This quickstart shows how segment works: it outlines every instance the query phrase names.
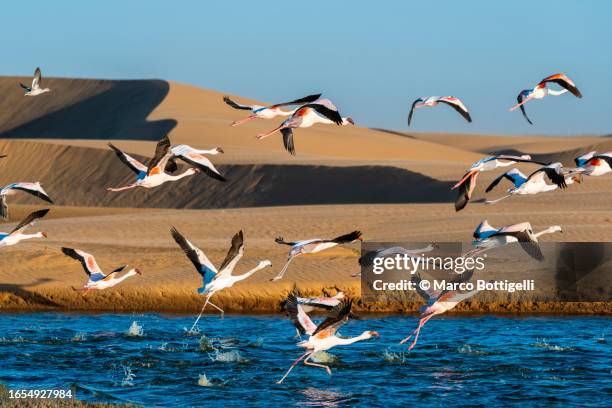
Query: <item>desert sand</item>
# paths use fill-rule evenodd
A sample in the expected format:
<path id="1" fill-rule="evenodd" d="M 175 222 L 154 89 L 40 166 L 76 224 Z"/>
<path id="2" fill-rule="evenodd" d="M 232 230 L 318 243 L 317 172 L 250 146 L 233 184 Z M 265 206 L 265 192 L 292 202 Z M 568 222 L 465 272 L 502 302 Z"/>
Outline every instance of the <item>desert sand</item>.
<path id="1" fill-rule="evenodd" d="M 34 228 L 48 232 L 48 240 L 34 240 L 0 250 L 0 309 L 5 310 L 89 310 L 194 312 L 200 309 L 203 298 L 195 293 L 202 281 L 168 232 L 174 225 L 218 264 L 224 259 L 233 233 L 243 229 L 245 236 L 245 256 L 236 271 L 240 274 L 264 259 L 271 259 L 273 266 L 215 296 L 215 303 L 231 312 L 276 312 L 285 296 L 296 286 L 303 294 L 318 295 L 341 290 L 356 298 L 360 293 L 360 280 L 350 276 L 358 271 L 359 245 L 351 245 L 296 259 L 282 282 L 268 282 L 284 264 L 288 248 L 273 243 L 279 234 L 289 240 L 330 238 L 358 229 L 371 241 L 444 242 L 454 241 L 469 242 L 475 226 L 486 217 L 494 226 L 529 221 L 538 229 L 561 224 L 565 233 L 542 237 L 544 241 L 612 241 L 612 175 L 589 178 L 567 190 L 510 199 L 493 206 L 483 205 L 484 189 L 498 172 L 481 174 L 472 204 L 457 214 L 453 205 L 455 194 L 449 189 L 471 163 L 492 152 L 528 153 L 543 160 L 559 160 L 569 165 L 576 155 L 593 150 L 612 151 L 612 139 L 593 135 L 571 137 L 444 134 L 418 134 L 372 129 L 357 126 L 343 127 L 320 126 L 295 131 L 296 157 L 285 152 L 279 134 L 258 142 L 254 135 L 277 126 L 279 120 L 255 121 L 236 128 L 228 125 L 249 112 L 232 110 L 222 102 L 223 93 L 178 83 L 154 80 L 116 81 L 48 78 L 45 83 L 53 92 L 34 98 L 24 98 L 15 84 L 20 78 L 0 78 L 0 91 L 8 97 L 0 101 L 0 153 L 9 155 L 0 161 L 0 186 L 15 181 L 41 181 L 55 202 L 48 216 Z M 185 143 L 198 148 L 222 147 L 226 153 L 211 158 L 228 180 L 225 184 L 199 174 L 155 189 L 111 193 L 105 188 L 133 182 L 133 175 L 105 145 L 110 141 L 142 160 L 152 156 L 156 141 L 168 132 L 173 144 Z M 80 248 L 95 255 L 102 269 L 108 271 L 123 263 L 140 268 L 144 273 L 116 287 L 83 297 L 71 288 L 81 286 L 87 278 L 80 265 L 60 252 L 62 246 Z M 540 304 L 527 301 L 486 303 L 476 299 L 461 306 L 458 311 L 612 313 L 610 303 Z M 23 194 L 9 197 L 10 221 L 0 224 L 0 231 L 8 231 L 32 210 L 46 207 L 46 203 Z M 416 311 L 421 302 L 389 305 L 357 304 L 364 311 Z M 487 198 L 502 196 L 504 187 L 487 194 Z M 525 174 L 537 167 L 528 164 L 519 166 Z"/>

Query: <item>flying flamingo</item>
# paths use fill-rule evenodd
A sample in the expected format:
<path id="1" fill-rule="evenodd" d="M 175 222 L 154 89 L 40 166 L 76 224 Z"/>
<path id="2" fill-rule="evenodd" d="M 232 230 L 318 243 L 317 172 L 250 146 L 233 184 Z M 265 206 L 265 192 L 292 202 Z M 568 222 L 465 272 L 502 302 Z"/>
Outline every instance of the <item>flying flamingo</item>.
<path id="1" fill-rule="evenodd" d="M 462 210 L 468 203 L 471 198 L 476 185 L 476 180 L 480 172 L 492 171 L 500 167 L 506 167 L 519 162 L 530 163 L 534 163 L 542 165 L 548 164 L 533 160 L 530 155 L 523 155 L 519 156 L 503 155 L 499 155 L 486 157 L 474 163 L 467 171 L 461 179 L 450 189 L 453 190 L 459 188 L 457 192 L 457 197 L 455 201 L 455 207 L 456 211 Z"/>
<path id="2" fill-rule="evenodd" d="M 121 266 L 112 271 L 108 274 L 103 273 L 92 255 L 81 250 L 63 247 L 61 249 L 64 254 L 80 262 L 84 270 L 90 278 L 81 290 L 83 290 L 83 297 L 92 290 L 103 290 L 115 286 L 131 276 L 141 275 L 141 271 L 135 268 L 130 270 L 119 278 L 117 274 L 125 269 L 126 265 Z"/>
<path id="3" fill-rule="evenodd" d="M 443 103 L 451 107 L 464 117 L 467 122 L 471 123 L 472 121 L 471 117 L 466 107 L 461 100 L 455 97 L 451 96 L 440 97 L 438 96 L 432 96 L 428 97 L 421 97 L 415 100 L 412 105 L 408 117 L 408 126 L 410 126 L 415 109 L 426 107 L 436 107 L 439 103 Z"/>
<path id="4" fill-rule="evenodd" d="M 597 154 L 594 150 L 584 155 L 575 158 L 575 162 L 578 167 L 584 169 L 584 174 L 590 176 L 600 176 L 612 172 L 612 152 Z"/>
<path id="5" fill-rule="evenodd" d="M 526 222 L 509 225 L 499 228 L 495 228 L 490 225 L 486 219 L 477 226 L 473 236 L 475 239 L 472 244 L 474 249 L 465 256 L 472 256 L 494 248 L 502 247 L 509 244 L 518 242 L 527 254 L 538 261 L 542 261 L 544 257 L 538 244 L 538 238 L 543 235 L 550 234 L 563 231 L 560 226 L 551 226 L 539 232 L 535 233 L 530 223 Z"/>
<path id="6" fill-rule="evenodd" d="M 39 232 L 32 234 L 25 234 L 25 231 L 39 219 L 44 217 L 49 211 L 49 209 L 38 210 L 30 214 L 23 220 L 9 233 L 4 233 L 0 232 L 0 247 L 15 245 L 24 240 L 36 238 L 47 238 L 46 232 Z"/>
<path id="7" fill-rule="evenodd" d="M 239 104 L 233 101 L 227 96 L 223 97 L 224 102 L 235 109 L 242 110 L 249 110 L 253 113 L 244 119 L 238 121 L 234 121 L 230 126 L 236 126 L 255 119 L 271 119 L 280 116 L 291 116 L 296 110 L 287 111 L 280 109 L 280 107 L 292 105 L 299 105 L 313 102 L 320 98 L 321 94 L 314 94 L 316 95 L 311 95 L 292 101 L 268 106 L 252 105 L 247 105 Z"/>
<path id="8" fill-rule="evenodd" d="M 256 267 L 241 275 L 232 275 L 232 273 L 238 263 L 243 256 L 244 250 L 244 240 L 242 231 L 237 232 L 232 239 L 232 244 L 225 259 L 218 270 L 215 267 L 206 256 L 203 251 L 196 247 L 182 235 L 173 226 L 171 233 L 174 239 L 194 265 L 197 271 L 203 277 L 203 286 L 197 290 L 199 294 L 207 296 L 204 305 L 198 317 L 189 331 L 192 334 L 206 306 L 209 304 L 219 311 L 223 316 L 224 311 L 216 305 L 210 302 L 210 298 L 217 292 L 233 286 L 237 282 L 244 280 L 263 268 L 273 265 L 269 260 L 260 261 Z"/>
<path id="9" fill-rule="evenodd" d="M 311 362 L 310 358 L 319 351 L 327 350 L 338 345 L 349 345 L 359 341 L 366 340 L 380 335 L 375 331 L 364 331 L 361 335 L 351 338 L 343 338 L 336 335 L 338 329 L 347 322 L 351 312 L 352 300 L 345 301 L 335 306 L 330 312 L 328 317 L 317 326 L 313 322 L 303 309 L 296 299 L 295 295 L 290 294 L 287 299 L 286 304 L 288 313 L 296 328 L 300 333 L 309 335 L 309 339 L 296 344 L 308 350 L 293 363 L 281 379 L 276 383 L 280 385 L 297 364 L 301 361 L 306 365 L 324 368 L 331 377 L 332 374 L 331 369 L 325 365 Z"/>
<path id="10" fill-rule="evenodd" d="M 407 337 L 399 343 L 403 344 L 411 339 L 414 334 L 415 337 L 413 342 L 408 349 L 412 350 L 417 342 L 421 328 L 433 317 L 452 309 L 457 306 L 460 302 L 473 296 L 479 292 L 479 290 L 465 291 L 458 290 L 446 291 L 425 290 L 421 288 L 420 283 L 421 279 L 418 273 L 412 274 L 412 280 L 419 295 L 421 295 L 427 302 L 426 306 L 421 307 L 420 319 L 417 328 Z M 472 276 L 474 270 L 470 270 L 459 275 L 455 278 L 455 282 L 467 282 Z"/>
<path id="11" fill-rule="evenodd" d="M 31 87 L 29 87 L 21 83 L 19 84 L 25 91 L 24 96 L 36 96 L 47 92 L 51 92 L 49 88 L 41 88 L 42 81 L 41 72 L 40 68 L 37 67 L 35 71 Z"/>
<path id="12" fill-rule="evenodd" d="M 511 181 L 514 185 L 514 188 L 509 189 L 507 195 L 495 200 L 490 201 L 486 201 L 486 204 L 494 204 L 498 202 L 514 195 L 531 195 L 554 190 L 558 188 L 564 189 L 570 184 L 581 182 L 581 173 L 585 170 L 581 169 L 564 169 L 561 163 L 557 162 L 544 166 L 527 176 L 515 168 L 501 175 L 497 178 L 487 187 L 486 192 L 490 192 L 504 178 Z M 547 184 L 544 178 L 546 176 L 553 184 Z"/>
<path id="13" fill-rule="evenodd" d="M 0 218 L 7 220 L 8 218 L 8 205 L 6 201 L 7 196 L 16 194 L 19 191 L 25 192 L 35 196 L 49 203 L 53 204 L 53 202 L 43 188 L 40 182 L 33 183 L 25 182 L 20 182 L 16 183 L 12 183 L 0 188 Z"/>
<path id="14" fill-rule="evenodd" d="M 314 297 L 301 297 L 295 296 L 296 301 L 301 307 L 304 312 L 308 313 L 316 309 L 330 310 L 334 307 L 341 303 L 346 297 L 344 293 L 340 291 L 336 295 L 329 297 L 330 296 Z"/>
<path id="15" fill-rule="evenodd" d="M 296 257 L 305 254 L 310 254 L 317 253 L 341 244 L 345 244 L 363 240 L 361 231 L 353 231 L 353 232 L 331 239 L 321 239 L 319 238 L 294 242 L 286 242 L 282 237 L 278 237 L 275 239 L 275 243 L 291 246 L 286 263 L 278 275 L 271 279 L 271 281 L 277 281 L 282 279 L 292 260 Z"/>
<path id="16" fill-rule="evenodd" d="M 166 136 L 158 142 L 155 153 L 148 166 L 144 165 L 126 153 L 109 143 L 109 147 L 114 151 L 118 158 L 134 172 L 137 176 L 136 182 L 120 188 L 108 188 L 107 190 L 115 192 L 130 189 L 137 187 L 152 188 L 156 187 L 168 181 L 176 181 L 189 176 L 202 172 L 221 181 L 225 181 L 225 179 L 212 164 L 202 153 L 211 154 L 216 154 L 222 152 L 221 148 L 217 148 L 210 150 L 197 150 L 185 145 L 179 145 L 175 147 L 176 153 L 170 148 L 170 139 Z M 196 167 L 189 168 L 181 174 L 173 176 L 165 172 L 167 171 L 172 172 L 176 171 L 177 167 L 175 157 L 180 159 Z"/>
<path id="17" fill-rule="evenodd" d="M 310 127 L 318 123 L 323 124 L 333 124 L 345 126 L 349 124 L 354 125 L 353 119 L 349 117 L 342 117 L 331 101 L 327 99 L 319 99 L 311 103 L 305 104 L 297 109 L 289 118 L 282 122 L 280 126 L 266 133 L 257 135 L 257 139 L 262 139 L 269 136 L 275 132 L 280 131 L 283 137 L 283 141 L 285 148 L 291 155 L 295 155 L 295 148 L 293 138 L 293 128 L 305 128 Z"/>
<path id="18" fill-rule="evenodd" d="M 527 115 L 524 106 L 525 103 L 533 99 L 541 99 L 548 95 L 555 96 L 561 95 L 569 91 L 575 96 L 582 99 L 582 94 L 575 85 L 573 81 L 565 75 L 560 73 L 546 77 L 532 89 L 528 89 L 521 91 L 517 97 L 517 104 L 508 110 L 512 111 L 520 107 L 523 115 L 529 124 L 533 124 Z M 558 91 L 550 89 L 546 86 L 551 83 L 555 83 L 565 89 Z"/>

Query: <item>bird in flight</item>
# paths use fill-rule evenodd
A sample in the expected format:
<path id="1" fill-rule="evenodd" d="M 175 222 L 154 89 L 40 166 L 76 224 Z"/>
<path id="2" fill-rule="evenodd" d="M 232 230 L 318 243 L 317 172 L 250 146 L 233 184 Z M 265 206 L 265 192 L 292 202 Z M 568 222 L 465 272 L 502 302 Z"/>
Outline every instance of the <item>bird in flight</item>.
<path id="1" fill-rule="evenodd" d="M 431 96 L 429 97 L 421 97 L 416 99 L 412 104 L 411 109 L 408 116 L 408 126 L 412 125 L 411 124 L 413 115 L 415 110 L 419 108 L 426 107 L 434 107 L 441 103 L 449 106 L 456 110 L 466 121 L 471 123 L 472 121 L 471 117 L 466 107 L 461 100 L 455 97 L 451 96 L 440 97 L 438 96 Z"/>
<path id="2" fill-rule="evenodd" d="M 49 211 L 49 209 L 43 209 L 31 213 L 23 220 L 9 233 L 0 232 L 0 247 L 15 245 L 24 240 L 36 238 L 47 238 L 47 232 L 39 232 L 32 234 L 26 234 L 25 231 L 30 227 L 34 225 L 37 220 L 43 218 Z"/>
<path id="3" fill-rule="evenodd" d="M 230 126 L 237 126 L 239 125 L 255 119 L 271 119 L 280 116 L 289 116 L 293 114 L 296 109 L 288 111 L 282 110 L 280 107 L 294 105 L 301 105 L 314 102 L 321 97 L 321 94 L 314 94 L 295 100 L 267 106 L 255 105 L 246 105 L 237 103 L 231 100 L 229 96 L 224 96 L 223 99 L 226 104 L 235 109 L 240 110 L 247 110 L 251 111 L 251 115 L 242 120 L 234 121 Z"/>
<path id="4" fill-rule="evenodd" d="M 32 82 L 30 88 L 22 83 L 18 84 L 25 90 L 24 96 L 36 96 L 47 92 L 51 92 L 49 88 L 41 88 L 42 83 L 42 79 L 41 72 L 40 68 L 36 68 Z"/>

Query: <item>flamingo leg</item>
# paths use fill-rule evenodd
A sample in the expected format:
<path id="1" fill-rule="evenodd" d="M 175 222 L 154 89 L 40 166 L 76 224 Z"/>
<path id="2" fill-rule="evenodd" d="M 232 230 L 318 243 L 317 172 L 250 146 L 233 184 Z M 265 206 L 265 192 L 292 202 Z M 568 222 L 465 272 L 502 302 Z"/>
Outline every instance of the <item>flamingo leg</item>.
<path id="1" fill-rule="evenodd" d="M 311 358 L 314 353 L 312 353 L 305 359 L 304 360 L 304 364 L 306 365 L 318 367 L 326 369 L 327 373 L 331 376 L 332 374 L 331 370 L 328 366 L 321 364 L 319 364 L 312 362 L 307 361 Z"/>
<path id="2" fill-rule="evenodd" d="M 208 302 L 208 304 L 209 304 L 216 309 L 221 312 L 221 317 L 225 316 L 224 315 L 224 310 L 219 307 L 213 303 L 212 302 Z"/>
<path id="3" fill-rule="evenodd" d="M 521 106 L 533 98 L 529 97 L 525 99 L 522 102 L 518 103 L 509 109 L 509 111 L 513 111 Z"/>
<path id="4" fill-rule="evenodd" d="M 289 265 L 291 262 L 295 257 L 290 257 L 278 275 L 271 279 L 271 281 L 277 281 L 283 278 L 283 277 L 289 266 Z"/>
<path id="5" fill-rule="evenodd" d="M 211 293 L 210 295 L 208 295 L 206 300 L 199 314 L 194 323 L 188 332 L 189 333 L 195 333 L 194 330 L 194 329 L 199 321 L 204 311 L 205 307 L 209 304 L 209 300 L 212 295 Z"/>
<path id="6" fill-rule="evenodd" d="M 451 188 L 451 190 L 453 190 L 460 186 L 462 184 L 470 177 L 474 174 L 473 170 L 472 172 L 467 173 L 464 177 Z"/>
<path id="7" fill-rule="evenodd" d="M 410 350 L 415 345 L 418 338 L 418 335 L 422 326 L 434 315 L 430 315 L 428 316 L 420 319 L 418 327 L 406 338 L 402 340 L 399 344 L 403 344 L 412 338 L 412 336 L 416 334 L 416 336 L 415 340 L 409 349 Z"/>
<path id="8" fill-rule="evenodd" d="M 512 196 L 512 194 L 509 194 L 507 195 L 495 200 L 489 200 L 485 201 L 485 204 L 494 204 L 507 198 Z"/>
<path id="9" fill-rule="evenodd" d="M 274 129 L 266 133 L 259 134 L 255 137 L 258 139 L 262 139 L 271 135 L 278 131 L 280 131 L 283 127 L 282 123 L 281 125 Z"/>
<path id="10" fill-rule="evenodd" d="M 256 115 L 250 115 L 244 119 L 232 122 L 231 126 L 234 127 L 242 124 L 252 120 L 260 118 Z"/>
<path id="11" fill-rule="evenodd" d="M 111 187 L 107 188 L 107 191 L 117 192 L 126 190 L 131 189 L 137 187 L 137 184 L 129 184 L 129 185 L 122 187 L 117 188 L 113 188 Z"/>
<path id="12" fill-rule="evenodd" d="M 296 365 L 303 359 L 309 355 L 313 353 L 310 350 L 306 352 L 301 356 L 293 362 L 285 374 L 280 380 L 275 383 L 280 384 L 284 381 L 284 380 L 289 374 Z"/>

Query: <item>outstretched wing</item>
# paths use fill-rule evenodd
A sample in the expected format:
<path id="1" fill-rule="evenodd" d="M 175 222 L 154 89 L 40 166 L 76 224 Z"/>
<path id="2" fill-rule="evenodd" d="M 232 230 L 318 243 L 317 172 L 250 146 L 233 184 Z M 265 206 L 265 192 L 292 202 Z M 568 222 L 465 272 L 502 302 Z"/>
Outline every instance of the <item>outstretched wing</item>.
<path id="1" fill-rule="evenodd" d="M 117 157 L 135 173 L 139 175 L 147 172 L 147 167 L 143 164 L 129 155 L 118 148 L 111 143 L 108 143 L 108 145 L 115 153 Z"/>
<path id="2" fill-rule="evenodd" d="M 526 113 L 526 111 L 524 105 L 525 104 L 521 104 L 523 101 L 527 96 L 526 91 L 522 91 L 517 97 L 517 102 L 522 105 L 520 105 L 520 109 L 524 117 L 528 122 L 529 124 L 533 125 L 532 121 L 529 118 Z"/>
<path id="3" fill-rule="evenodd" d="M 438 103 L 439 102 L 449 105 L 465 118 L 470 124 L 472 121 L 471 117 L 467 109 L 460 99 L 450 96 L 447 97 L 443 97 L 438 99 Z"/>
<path id="4" fill-rule="evenodd" d="M 76 249 L 62 247 L 61 249 L 64 254 L 78 261 L 82 264 L 84 270 L 88 275 L 90 280 L 95 282 L 105 278 L 106 275 L 102 272 L 95 259 L 92 255 L 83 251 Z"/>
<path id="5" fill-rule="evenodd" d="M 544 83 L 548 83 L 552 82 L 557 84 L 563 88 L 566 89 L 578 98 L 582 98 L 582 95 L 572 80 L 564 74 L 560 73 L 561 74 L 555 74 L 545 78 L 540 82 L 540 84 Z"/>
<path id="6" fill-rule="evenodd" d="M 275 240 L 276 243 L 291 246 L 293 246 L 297 243 L 295 242 L 286 242 L 283 237 L 278 236 Z"/>
<path id="7" fill-rule="evenodd" d="M 347 322 L 351 311 L 352 303 L 352 299 L 341 303 L 334 307 L 326 319 L 318 325 L 316 329 L 313 333 L 313 335 L 320 335 L 317 337 L 325 338 L 334 335 L 341 326 Z"/>
<path id="8" fill-rule="evenodd" d="M 201 154 L 193 152 L 185 152 L 187 153 L 175 156 L 191 165 L 196 167 L 204 173 L 213 178 L 220 181 L 226 181 L 225 177 L 223 177 L 210 160 Z"/>
<path id="9" fill-rule="evenodd" d="M 252 110 L 254 106 L 250 105 L 247 105 L 239 104 L 231 100 L 229 96 L 225 96 L 224 95 L 223 100 L 226 104 L 235 109 L 242 110 Z"/>
<path id="10" fill-rule="evenodd" d="M 26 230 L 29 226 L 33 225 L 36 220 L 44 217 L 50 210 L 48 209 L 42 209 L 44 210 L 39 210 L 31 213 L 23 220 L 19 223 L 11 233 L 12 234 L 16 232 L 22 232 Z"/>
<path id="11" fill-rule="evenodd" d="M 282 128 L 280 131 L 283 137 L 283 143 L 285 148 L 291 155 L 295 155 L 296 154 L 295 150 L 293 134 L 293 130 L 290 128 Z"/>
<path id="12" fill-rule="evenodd" d="M 465 208 L 471 198 L 472 191 L 474 190 L 476 181 L 477 173 L 468 175 L 473 172 L 468 172 L 464 177 L 464 181 L 458 186 L 456 199 L 455 202 L 455 209 L 457 212 Z"/>
<path id="13" fill-rule="evenodd" d="M 499 176 L 489 185 L 485 191 L 487 193 L 491 191 L 498 185 L 501 180 L 506 179 L 512 182 L 516 189 L 527 179 L 520 171 L 516 169 L 509 170 L 511 171 L 506 172 Z"/>
<path id="14" fill-rule="evenodd" d="M 6 189 L 10 189 L 22 191 L 28 193 L 41 199 L 52 204 L 53 202 L 41 185 L 40 182 L 32 183 L 22 182 L 14 183 L 4 188 Z"/>
<path id="15" fill-rule="evenodd" d="M 333 103 L 327 99 L 320 99 L 314 103 L 306 104 L 299 109 L 306 108 L 311 108 L 321 115 L 338 125 L 342 125 L 343 121 L 341 116 Z"/>
<path id="16" fill-rule="evenodd" d="M 171 233 L 175 241 L 181 248 L 194 265 L 197 271 L 204 278 L 205 285 L 211 282 L 217 273 L 217 270 L 203 252 L 189 241 L 173 227 Z"/>
<path id="17" fill-rule="evenodd" d="M 32 83 L 32 87 L 30 88 L 34 89 L 39 88 L 42 84 L 41 70 L 38 66 L 35 71 Z"/>
<path id="18" fill-rule="evenodd" d="M 301 334 L 305 334 L 312 335 L 317 329 L 317 327 L 299 304 L 295 294 L 290 293 L 287 298 L 285 304 L 286 310 L 294 325 Z"/>
<path id="19" fill-rule="evenodd" d="M 165 168 L 165 163 L 162 162 L 168 159 L 168 153 L 170 149 L 171 143 L 168 136 L 164 136 L 157 144 L 154 157 L 150 160 L 147 166 L 147 172 L 150 176 L 156 167 L 160 173 L 162 170 L 162 164 L 163 164 Z"/>
<path id="20" fill-rule="evenodd" d="M 412 104 L 411 109 L 408 116 L 408 126 L 412 125 L 411 124 L 412 119 L 416 104 L 420 102 L 423 102 L 423 98 L 417 98 Z"/>
<path id="21" fill-rule="evenodd" d="M 527 179 L 534 179 L 538 177 L 543 177 L 545 174 L 549 180 L 560 188 L 563 189 L 567 187 L 561 163 L 552 163 L 533 172 Z"/>
<path id="22" fill-rule="evenodd" d="M 275 104 L 269 107 L 270 108 L 274 108 L 284 106 L 302 104 L 306 104 L 314 102 L 318 100 L 321 96 L 321 94 L 312 94 L 314 95 L 309 95 L 305 97 L 297 99 L 292 101 Z"/>
<path id="23" fill-rule="evenodd" d="M 225 259 L 221 265 L 219 269 L 220 273 L 227 273 L 231 274 L 237 263 L 242 257 L 244 252 L 244 239 L 242 229 L 237 233 L 236 233 L 232 239 L 232 244 Z"/>

